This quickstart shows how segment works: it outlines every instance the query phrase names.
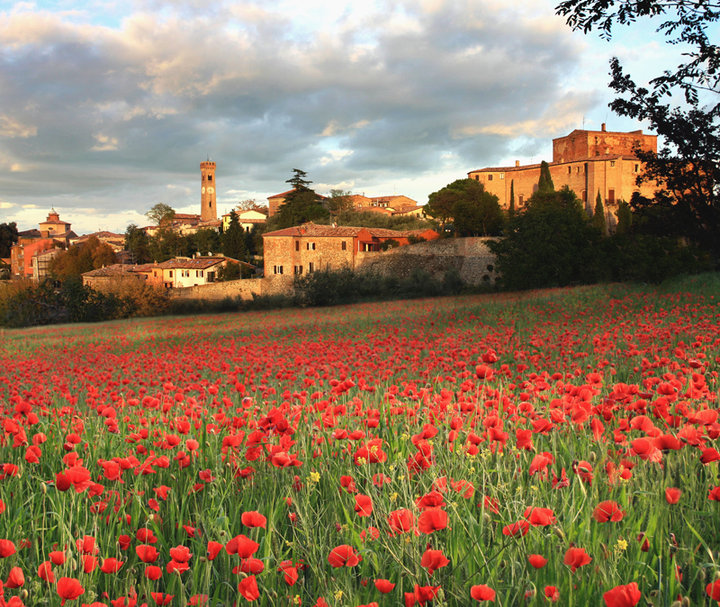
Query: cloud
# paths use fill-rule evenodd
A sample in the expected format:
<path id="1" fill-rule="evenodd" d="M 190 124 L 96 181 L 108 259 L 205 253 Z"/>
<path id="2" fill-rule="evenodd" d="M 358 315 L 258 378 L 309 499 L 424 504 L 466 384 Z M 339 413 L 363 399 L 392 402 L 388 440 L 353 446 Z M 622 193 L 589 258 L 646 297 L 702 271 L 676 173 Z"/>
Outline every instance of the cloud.
<path id="1" fill-rule="evenodd" d="M 10 209 L 15 207 L 16 205 L 13 203 L 8 202 L 0 201 L 0 209 Z"/>
<path id="2" fill-rule="evenodd" d="M 117 14 L 117 4 L 97 3 L 93 9 L 56 13 L 28 4 L 0 14 L 0 108 L 14 108 L 0 115 L 0 165 L 20 169 L 0 174 L 0 191 L 17 202 L 80 208 L 91 206 L 113 218 L 125 217 L 121 212 L 143 213 L 159 200 L 178 207 L 199 206 L 199 162 L 209 156 L 218 162 L 218 201 L 250 196 L 260 199 L 283 189 L 293 167 L 303 168 L 315 183 L 352 183 L 369 191 L 377 184 L 402 183 L 411 188 L 428 188 L 433 176 L 442 181 L 452 169 L 459 178 L 477 166 L 492 164 L 515 148 L 518 136 L 530 147 L 558 134 L 599 102 L 597 96 L 568 86 L 579 64 L 579 44 L 548 4 L 493 0 L 422 0 L 328 3 L 323 0 L 207 4 L 200 0 L 136 0 L 126 14 Z"/>

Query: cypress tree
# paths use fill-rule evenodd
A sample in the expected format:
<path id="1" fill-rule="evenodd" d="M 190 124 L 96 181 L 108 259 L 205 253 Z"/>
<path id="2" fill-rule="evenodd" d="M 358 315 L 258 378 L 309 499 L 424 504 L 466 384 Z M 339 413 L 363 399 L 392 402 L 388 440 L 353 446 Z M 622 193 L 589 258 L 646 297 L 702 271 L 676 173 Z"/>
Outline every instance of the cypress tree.
<path id="1" fill-rule="evenodd" d="M 548 163 L 542 160 L 540 170 L 540 177 L 539 179 L 537 193 L 542 194 L 556 191 L 551 177 Z"/>
<path id="2" fill-rule="evenodd" d="M 605 215 L 604 207 L 601 195 L 599 190 L 598 190 L 592 222 L 595 227 L 600 231 L 602 235 L 607 235 L 607 227 Z"/>
<path id="3" fill-rule="evenodd" d="M 508 211 L 508 215 L 509 219 L 513 218 L 515 214 L 515 203 L 514 184 L 514 180 L 511 180 L 510 195 L 510 199 Z"/>

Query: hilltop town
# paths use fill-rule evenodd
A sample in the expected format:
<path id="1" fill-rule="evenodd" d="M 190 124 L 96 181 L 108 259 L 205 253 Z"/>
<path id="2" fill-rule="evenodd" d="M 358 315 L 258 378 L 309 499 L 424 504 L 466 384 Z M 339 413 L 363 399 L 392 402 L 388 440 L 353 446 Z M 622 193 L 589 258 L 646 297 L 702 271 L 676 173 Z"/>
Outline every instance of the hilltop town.
<path id="1" fill-rule="evenodd" d="M 40 281 L 52 275 L 53 260 L 74 248 L 100 243 L 104 251 L 93 269 L 83 272 L 83 284 L 99 290 L 111 288 L 119 281 L 137 281 L 160 288 L 178 290 L 205 286 L 235 278 L 254 279 L 234 292 L 246 297 L 287 288 L 292 278 L 321 270 L 348 268 L 356 270 L 385 251 L 422 242 L 436 241 L 444 234 L 445 224 L 433 221 L 431 205 L 421 205 L 405 195 L 368 196 L 344 192 L 327 197 L 305 187 L 302 171 L 297 171 L 299 181 L 287 180 L 295 187 L 267 198 L 267 205 L 245 205 L 219 217 L 217 202 L 217 163 L 208 159 L 200 163 L 199 214 L 180 214 L 167 207 L 165 216 L 151 214 L 157 223 L 143 227 L 129 226 L 127 234 L 100 232 L 78 236 L 72 229 L 72 225 L 53 208 L 39 227 L 19 231 L 8 258 L 4 259 L 10 278 Z M 607 230 L 616 228 L 618 205 L 636 193 L 651 196 L 653 183 L 636 184 L 643 167 L 634 150 L 657 151 L 657 137 L 640 131 L 611 132 L 603 124 L 600 130 L 577 130 L 553 140 L 553 158 L 547 165 L 556 188 L 568 187 L 577 195 L 591 216 L 596 197 L 602 198 Z M 484 191 L 493 196 L 504 213 L 522 210 L 537 189 L 541 171 L 541 164 L 521 165 L 517 161 L 514 166 L 481 168 L 467 172 L 467 179 L 480 183 Z M 166 259 L 152 259 L 133 248 L 130 236 L 136 234 L 144 240 L 170 234 L 177 238 L 204 237 L 199 240 L 214 248 L 175 254 L 159 252 Z M 312 222 L 273 229 L 288 202 L 306 191 L 311 192 L 311 201 L 326 209 L 334 205 L 334 213 L 325 225 Z M 418 229 L 390 229 L 367 225 L 337 225 L 338 209 L 366 222 L 369 216 L 417 220 Z M 233 256 L 218 236 L 237 230 L 243 243 Z M 491 252 L 479 244 L 473 254 L 492 260 Z M 432 246 L 419 249 L 432 256 Z M 485 271 L 480 279 L 495 279 Z M 195 296 L 202 297 L 203 290 L 195 289 Z"/>

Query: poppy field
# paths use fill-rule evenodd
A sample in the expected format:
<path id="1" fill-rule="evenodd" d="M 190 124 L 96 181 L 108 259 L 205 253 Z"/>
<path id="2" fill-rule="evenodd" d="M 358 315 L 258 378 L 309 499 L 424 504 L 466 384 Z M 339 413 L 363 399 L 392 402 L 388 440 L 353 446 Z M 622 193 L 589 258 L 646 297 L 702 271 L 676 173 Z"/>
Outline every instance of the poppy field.
<path id="1" fill-rule="evenodd" d="M 386 606 L 539 605 L 720 605 L 720 421 L 718 417 L 718 370 L 720 366 L 720 292 L 716 276 L 670 288 L 602 286 L 497 296 L 470 296 L 327 308 L 153 319 L 0 332 L 0 606 L 126 607 L 148 605 Z"/>

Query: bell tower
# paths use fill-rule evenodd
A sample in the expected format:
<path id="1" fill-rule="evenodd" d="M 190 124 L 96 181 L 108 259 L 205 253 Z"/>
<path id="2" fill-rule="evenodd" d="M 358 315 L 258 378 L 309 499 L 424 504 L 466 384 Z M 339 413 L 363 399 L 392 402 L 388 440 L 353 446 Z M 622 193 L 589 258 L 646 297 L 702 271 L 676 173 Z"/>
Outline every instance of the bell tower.
<path id="1" fill-rule="evenodd" d="M 216 162 L 208 160 L 200 163 L 201 173 L 201 221 L 213 221 L 217 219 L 216 198 L 216 189 L 215 176 Z"/>

